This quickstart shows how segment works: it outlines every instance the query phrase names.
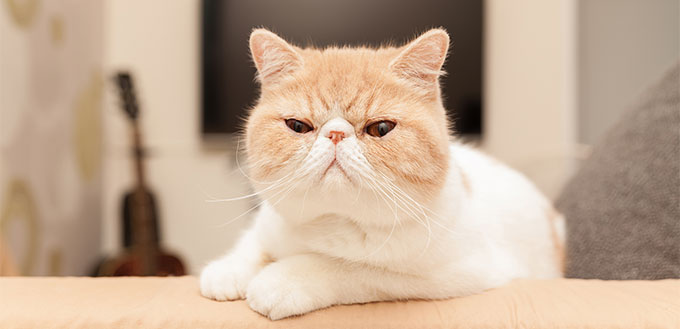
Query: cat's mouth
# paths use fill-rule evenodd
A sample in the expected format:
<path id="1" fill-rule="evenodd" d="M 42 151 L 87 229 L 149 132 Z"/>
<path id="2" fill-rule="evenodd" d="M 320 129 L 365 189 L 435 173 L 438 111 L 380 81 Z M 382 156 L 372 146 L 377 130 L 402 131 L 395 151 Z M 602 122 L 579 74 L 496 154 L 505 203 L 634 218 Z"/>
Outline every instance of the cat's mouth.
<path id="1" fill-rule="evenodd" d="M 321 178 L 323 178 L 327 176 L 327 174 L 337 171 L 344 175 L 347 179 L 351 181 L 351 178 L 343 168 L 341 164 L 336 160 L 338 159 L 333 159 L 333 160 L 325 170 L 322 175 Z"/>

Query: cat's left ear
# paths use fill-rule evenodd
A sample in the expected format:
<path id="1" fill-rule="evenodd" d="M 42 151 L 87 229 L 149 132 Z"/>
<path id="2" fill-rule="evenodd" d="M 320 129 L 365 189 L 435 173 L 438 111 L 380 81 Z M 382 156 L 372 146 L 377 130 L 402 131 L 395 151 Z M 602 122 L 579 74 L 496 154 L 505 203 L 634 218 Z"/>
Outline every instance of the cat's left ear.
<path id="1" fill-rule="evenodd" d="M 258 79 L 263 85 L 275 82 L 298 69 L 302 66 L 303 62 L 301 57 L 295 48 L 277 35 L 265 29 L 255 29 L 250 36 L 250 47 L 252 58 L 258 71 Z"/>
<path id="2" fill-rule="evenodd" d="M 449 36 L 445 30 L 438 28 L 428 31 L 404 47 L 402 51 L 396 58 L 391 61 L 389 66 L 392 71 L 399 76 L 409 80 L 425 88 L 437 87 L 438 78 L 444 73 L 441 69 L 446 57 L 449 45 Z"/>

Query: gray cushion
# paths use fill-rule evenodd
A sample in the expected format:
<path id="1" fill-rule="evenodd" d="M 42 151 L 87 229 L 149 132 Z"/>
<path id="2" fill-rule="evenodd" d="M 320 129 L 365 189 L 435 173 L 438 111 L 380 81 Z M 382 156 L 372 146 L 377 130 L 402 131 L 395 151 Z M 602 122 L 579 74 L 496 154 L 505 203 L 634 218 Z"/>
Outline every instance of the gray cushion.
<path id="1" fill-rule="evenodd" d="M 557 202 L 557 208 L 565 214 L 567 219 L 567 253 L 566 276 L 576 278 L 620 279 L 649 279 L 680 278 L 680 65 L 677 65 L 649 90 L 593 150 L 591 157 L 585 161 L 575 176 L 566 186 Z"/>

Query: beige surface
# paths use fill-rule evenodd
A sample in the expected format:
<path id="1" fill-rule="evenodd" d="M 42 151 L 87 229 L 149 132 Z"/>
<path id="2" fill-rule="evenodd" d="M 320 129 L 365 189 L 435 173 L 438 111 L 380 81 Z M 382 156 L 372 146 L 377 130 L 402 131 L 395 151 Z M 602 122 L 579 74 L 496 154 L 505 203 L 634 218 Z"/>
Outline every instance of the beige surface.
<path id="1" fill-rule="evenodd" d="M 199 296 L 196 277 L 169 278 L 0 278 L 0 328 L 282 328 L 546 328 L 680 328 L 680 280 L 648 281 L 600 281 L 590 280 L 516 281 L 503 288 L 495 289 L 479 295 L 443 301 L 420 301 L 377 303 L 362 305 L 338 306 L 299 317 L 273 322 L 251 311 L 244 302 L 215 302 Z"/>

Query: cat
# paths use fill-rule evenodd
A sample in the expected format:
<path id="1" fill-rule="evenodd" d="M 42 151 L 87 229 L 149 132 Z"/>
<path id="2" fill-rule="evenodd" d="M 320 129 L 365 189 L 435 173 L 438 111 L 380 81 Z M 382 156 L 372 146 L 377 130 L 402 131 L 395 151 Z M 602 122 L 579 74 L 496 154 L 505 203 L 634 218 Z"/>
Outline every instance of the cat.
<path id="1" fill-rule="evenodd" d="M 516 278 L 556 278 L 561 276 L 564 225 L 562 216 L 556 212 L 549 201 L 521 174 L 452 138 L 438 82 L 449 46 L 449 36 L 444 29 L 431 29 L 403 47 L 363 48 L 335 47 L 320 49 L 295 47 L 267 29 L 255 29 L 250 36 L 250 48 L 261 89 L 259 100 L 247 118 L 245 140 L 250 178 L 257 194 L 264 199 L 253 223 L 227 255 L 208 264 L 199 276 L 202 296 L 217 300 L 244 299 L 253 310 L 274 320 L 305 313 L 333 305 L 407 299 L 441 299 L 469 295 L 500 286 Z"/>

